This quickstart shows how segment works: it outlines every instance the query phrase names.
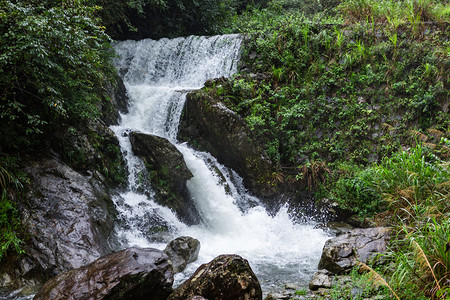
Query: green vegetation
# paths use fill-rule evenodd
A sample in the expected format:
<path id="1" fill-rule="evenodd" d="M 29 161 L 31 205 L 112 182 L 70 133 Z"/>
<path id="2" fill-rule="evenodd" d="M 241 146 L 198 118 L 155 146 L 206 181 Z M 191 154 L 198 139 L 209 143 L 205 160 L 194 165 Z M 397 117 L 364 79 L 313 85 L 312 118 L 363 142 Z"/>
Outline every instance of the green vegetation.
<path id="1" fill-rule="evenodd" d="M 333 299 L 361 299 L 378 294 L 391 298 L 410 299 L 446 299 L 450 285 L 449 179 L 449 149 L 450 120 L 448 111 L 450 55 L 449 35 L 450 5 L 446 2 L 430 0 L 386 1 L 358 0 L 344 0 L 330 10 L 307 14 L 286 8 L 288 1 L 271 1 L 267 8 L 249 10 L 235 19 L 229 30 L 249 33 L 244 49 L 241 73 L 218 87 L 212 87 L 210 92 L 243 117 L 265 146 L 266 151 L 279 167 L 279 172 L 299 180 L 319 197 L 330 198 L 362 218 L 371 217 L 376 224 L 395 227 L 390 252 L 383 258 L 388 262 L 374 269 L 366 266 L 351 273 L 351 284 L 339 283 L 333 291 Z"/>
<path id="2" fill-rule="evenodd" d="M 89 131 L 86 124 L 90 121 L 99 119 L 101 107 L 109 101 L 104 87 L 108 83 L 114 83 L 115 71 L 111 62 L 113 54 L 109 44 L 110 40 L 96 15 L 100 7 L 86 5 L 88 1 L 60 1 L 0 0 L 0 132 L 1 138 L 0 151 L 1 159 L 0 163 L 2 183 L 0 187 L 1 202 L 0 217 L 0 258 L 6 255 L 7 251 L 14 249 L 21 254 L 22 237 L 20 239 L 21 223 L 19 211 L 21 194 L 26 187 L 25 182 L 20 174 L 22 154 L 45 148 L 52 142 L 61 148 L 67 146 L 58 139 L 58 135 L 70 134 L 70 128 L 83 134 Z M 72 149 L 61 149 L 61 153 L 70 157 L 64 157 L 69 164 L 82 157 L 72 144 Z M 105 170 L 113 172 L 120 160 L 120 151 L 114 162 L 100 163 L 97 167 L 103 174 Z M 111 182 L 120 180 L 116 174 L 111 174 Z M 99 144 L 99 148 L 108 146 Z"/>
<path id="3" fill-rule="evenodd" d="M 21 221 L 16 206 L 17 196 L 23 188 L 23 185 L 26 181 L 26 177 L 21 172 L 17 171 L 18 166 L 14 158 L 7 156 L 0 156 L 0 189 L 1 193 L 0 198 L 0 261 L 12 247 L 17 253 L 23 253 L 23 247 L 22 249 L 23 240 L 19 236 Z"/>
<path id="4" fill-rule="evenodd" d="M 362 215 L 379 212 L 376 217 L 380 223 L 395 226 L 395 237 L 392 242 L 391 250 L 383 257 L 391 263 L 385 270 L 380 268 L 376 271 L 367 266 L 363 267 L 377 284 L 381 279 L 386 280 L 382 285 L 388 286 L 402 299 L 418 299 L 428 297 L 440 299 L 447 293 L 450 287 L 450 239 L 450 176 L 449 163 L 442 160 L 428 149 L 420 145 L 409 150 L 396 153 L 391 157 L 384 159 L 379 163 L 355 173 L 351 178 L 340 178 L 330 193 L 331 197 L 344 205 L 352 206 L 354 211 Z M 358 182 L 352 185 L 348 183 Z"/>
<path id="5" fill-rule="evenodd" d="M 420 37 L 409 27 L 393 29 L 388 23 L 360 23 L 344 26 L 335 19 L 311 19 L 292 14 L 274 16 L 280 8 L 270 6 L 249 20 L 250 26 L 258 31 L 250 35 L 243 58 L 245 71 L 231 82 L 225 91 L 221 91 L 220 98 L 231 108 L 243 116 L 254 131 L 266 145 L 266 149 L 271 158 L 283 168 L 294 168 L 311 161 L 325 161 L 329 163 L 347 161 L 357 164 L 367 164 L 396 151 L 402 143 L 407 142 L 411 130 L 422 132 L 429 130 L 448 131 L 449 117 L 442 109 L 449 97 L 447 70 L 449 66 L 448 43 L 445 37 L 449 35 L 448 26 L 436 24 L 422 25 Z M 238 29 L 246 31 L 251 29 L 237 22 Z"/>
<path id="6" fill-rule="evenodd" d="M 2 140 L 0 147 L 0 259 L 10 251 L 22 252 L 21 223 L 18 204 L 26 179 L 19 171 L 20 153 L 45 148 L 48 139 L 57 133 L 61 138 L 53 146 L 71 166 L 78 169 L 95 168 L 105 175 L 110 182 L 119 183 L 126 177 L 120 165 L 120 150 L 105 136 L 90 128 L 90 121 L 99 119 L 102 107 L 110 102 L 104 87 L 115 80 L 109 35 L 115 37 L 169 37 L 192 34 L 207 34 L 241 32 L 247 34 L 240 75 L 206 89 L 244 118 L 279 169 L 280 178 L 301 182 L 320 197 L 329 197 L 361 217 L 373 217 L 378 224 L 394 226 L 396 234 L 386 259 L 389 263 L 375 269 L 365 266 L 365 274 L 351 272 L 352 284 L 361 287 L 360 297 L 376 294 L 397 295 L 400 299 L 443 298 L 450 292 L 449 195 L 450 118 L 448 113 L 450 56 L 449 25 L 450 7 L 447 1 L 429 0 L 324 0 L 320 2 L 307 0 L 240 1 L 232 0 L 176 0 L 64 1 L 0 0 L 0 133 Z M 333 292 L 336 299 L 351 299 L 352 287 L 338 288 Z M 167 182 L 151 173 L 150 179 L 166 190 Z M 86 150 L 86 145 L 103 154 L 94 160 Z"/>
<path id="7" fill-rule="evenodd" d="M 0 78 L 1 102 L 0 106 L 2 123 L 0 130 L 2 137 L 2 150 L 19 149 L 41 142 L 42 134 L 64 123 L 71 122 L 75 124 L 98 115 L 98 103 L 102 102 L 104 81 L 112 78 L 113 70 L 110 60 L 112 54 L 108 45 L 109 40 L 94 15 L 95 9 L 84 5 L 84 1 L 64 1 L 55 3 L 43 1 L 37 4 L 32 1 L 11 1 L 1 0 L 0 5 L 0 31 L 1 35 L 0 52 L 0 68 L 3 74 Z"/>
<path id="8" fill-rule="evenodd" d="M 100 12 L 101 16 L 109 34 L 115 39 L 132 39 L 151 38 L 156 39 L 166 37 L 166 38 L 193 35 L 207 35 L 222 33 L 225 25 L 229 23 L 236 14 L 249 7 L 264 5 L 268 0 L 247 0 L 243 1 L 233 0 L 198 0 L 194 1 L 186 0 L 121 0 L 117 1 L 101 0 L 97 0 L 96 3 L 103 8 Z"/>

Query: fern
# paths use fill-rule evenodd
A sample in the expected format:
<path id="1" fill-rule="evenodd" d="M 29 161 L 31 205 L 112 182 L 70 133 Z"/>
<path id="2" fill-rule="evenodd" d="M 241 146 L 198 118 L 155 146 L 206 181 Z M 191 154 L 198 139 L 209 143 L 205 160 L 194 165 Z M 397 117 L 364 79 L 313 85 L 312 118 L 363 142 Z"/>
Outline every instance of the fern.
<path id="1" fill-rule="evenodd" d="M 410 130 L 408 131 L 411 136 L 416 139 L 422 142 L 426 142 L 428 139 L 428 137 L 424 134 L 416 130 Z"/>

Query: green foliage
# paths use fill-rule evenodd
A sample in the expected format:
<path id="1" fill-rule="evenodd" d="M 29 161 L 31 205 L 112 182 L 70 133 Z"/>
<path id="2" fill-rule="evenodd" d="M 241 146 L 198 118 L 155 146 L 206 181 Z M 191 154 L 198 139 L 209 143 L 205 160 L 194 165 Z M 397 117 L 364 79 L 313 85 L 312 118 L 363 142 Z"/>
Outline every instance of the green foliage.
<path id="1" fill-rule="evenodd" d="M 346 299 L 350 300 L 360 300 L 369 298 L 375 295 L 383 295 L 387 297 L 386 299 L 392 299 L 388 297 L 389 293 L 386 288 L 377 285 L 373 285 L 371 281 L 371 275 L 367 273 L 365 274 L 359 274 L 357 266 L 350 272 L 350 276 L 349 280 L 342 279 L 336 280 L 332 287 L 330 295 L 330 299 L 342 300 Z M 421 299 L 419 296 L 417 299 Z"/>
<path id="2" fill-rule="evenodd" d="M 450 96 L 448 87 L 449 77 L 446 71 L 450 66 L 450 58 L 447 54 L 446 36 L 450 33 L 448 26 L 421 24 L 424 33 L 418 38 L 415 32 L 393 17 L 380 24 L 375 20 L 350 27 L 342 26 L 339 18 L 323 18 L 323 13 L 310 18 L 283 9 L 282 1 L 272 1 L 267 8 L 247 11 L 234 22 L 234 30 L 252 33 L 246 41 L 242 74 L 234 78 L 230 88 L 221 92 L 220 98 L 232 109 L 241 115 L 264 143 L 271 158 L 282 167 L 295 168 L 313 160 L 332 162 L 348 161 L 358 164 L 368 164 L 394 152 L 402 142 L 409 144 L 408 130 L 412 128 L 422 131 L 432 128 L 440 129 L 445 133 L 448 129 L 449 115 L 443 112 L 445 104 Z M 347 4 L 352 1 L 342 1 L 342 5 Z M 258 76 L 247 76 L 249 72 Z"/>
<path id="3" fill-rule="evenodd" d="M 54 3 L 47 1 L 36 3 L 32 1 L 18 1 L 0 0 L 0 68 L 2 72 L 0 79 L 1 102 L 0 111 L 2 147 L 19 149 L 33 142 L 39 143 L 39 135 L 68 120 L 72 122 L 96 117 L 98 113 L 97 105 L 102 99 L 104 82 L 112 77 L 113 68 L 110 64 L 111 52 L 108 45 L 109 40 L 94 15 L 96 9 L 84 5 L 85 1 L 69 2 L 65 1 Z"/>
<path id="4" fill-rule="evenodd" d="M 441 211 L 448 211 L 450 207 L 448 203 L 450 173 L 446 164 L 441 164 L 439 159 L 420 144 L 414 148 L 396 153 L 392 157 L 384 159 L 379 163 L 365 169 L 342 176 L 327 186 L 328 196 L 336 200 L 341 206 L 365 216 L 380 212 L 389 206 L 391 210 L 397 210 L 397 215 L 402 216 L 406 219 L 415 219 L 415 213 L 409 208 L 419 205 L 431 206 Z"/>
<path id="5" fill-rule="evenodd" d="M 20 235 L 21 225 L 21 221 L 18 214 L 16 202 L 17 196 L 23 189 L 23 183 L 27 181 L 24 175 L 17 171 L 18 166 L 15 159 L 11 157 L 2 155 L 0 158 L 0 262 L 12 248 L 17 253 L 23 253 L 24 251 L 22 247 L 23 241 Z"/>
<path id="6" fill-rule="evenodd" d="M 221 33 L 227 31 L 230 20 L 248 6 L 264 5 L 268 0 L 250 0 L 246 1 L 228 0 L 199 0 L 195 1 L 181 0 L 121 0 L 117 1 L 101 0 L 94 1 L 103 8 L 99 13 L 103 21 L 107 28 L 107 32 L 115 39 L 129 39 L 173 37 L 183 36 L 195 34 L 198 35 L 208 35 Z"/>
<path id="7" fill-rule="evenodd" d="M 345 178 L 341 177 L 335 184 L 332 189 L 333 194 L 332 198 L 338 202 L 340 206 L 356 213 L 362 216 L 372 215 L 379 212 L 383 202 L 380 193 L 374 188 L 370 182 L 373 174 L 373 169 L 365 169 L 351 178 Z"/>
<path id="8" fill-rule="evenodd" d="M 20 230 L 21 222 L 16 208 L 14 202 L 10 199 L 8 194 L 6 191 L 2 191 L 0 202 L 0 261 L 6 256 L 7 252 L 11 250 L 11 247 L 18 254 L 24 253 L 22 246 L 24 241 L 19 237 L 18 233 Z"/>
<path id="9" fill-rule="evenodd" d="M 382 23 L 387 22 L 391 24 L 396 24 L 395 28 L 402 23 L 409 23 L 414 31 L 418 30 L 418 26 L 422 26 L 421 22 L 438 21 L 448 21 L 450 17 L 449 11 L 449 5 L 442 1 L 436 0 L 409 0 L 405 1 L 393 0 L 383 0 L 379 1 L 369 0 L 345 0 L 337 7 L 346 20 L 346 22 L 352 23 L 363 22 Z"/>
<path id="10" fill-rule="evenodd" d="M 394 251 L 391 252 L 385 257 L 393 262 L 391 278 L 391 284 L 403 298 L 424 292 L 425 295 L 433 299 L 447 299 L 446 296 L 450 290 L 450 253 L 448 244 L 450 241 L 450 220 L 448 215 L 428 218 L 421 217 L 416 219 L 417 223 L 412 226 L 410 224 L 400 223 L 400 229 L 399 238 L 395 240 L 393 247 Z"/>

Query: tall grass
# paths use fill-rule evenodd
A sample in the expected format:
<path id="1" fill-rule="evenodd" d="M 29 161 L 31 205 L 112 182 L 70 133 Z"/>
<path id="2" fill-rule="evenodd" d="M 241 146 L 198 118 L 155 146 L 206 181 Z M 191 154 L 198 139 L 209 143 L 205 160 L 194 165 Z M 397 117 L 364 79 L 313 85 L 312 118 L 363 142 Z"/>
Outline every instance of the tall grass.
<path id="1" fill-rule="evenodd" d="M 398 20 L 399 24 L 411 24 L 414 28 L 424 22 L 448 22 L 450 17 L 449 9 L 449 5 L 443 1 L 433 0 L 407 0 L 403 1 L 395 0 L 345 0 L 339 5 L 338 9 L 344 17 L 347 23 L 363 23 L 369 20 L 376 23 L 391 23 L 390 20 Z"/>
<path id="2" fill-rule="evenodd" d="M 448 162 L 443 161 L 425 146 L 419 144 L 407 151 L 401 151 L 377 164 L 358 172 L 353 178 L 340 180 L 346 184 L 337 184 L 334 196 L 351 196 L 351 199 L 340 199 L 351 204 L 364 213 L 374 200 L 374 195 L 379 195 L 386 206 L 376 206 L 381 216 L 390 215 L 389 219 L 377 218 L 386 225 L 393 226 L 396 233 L 392 241 L 391 251 L 384 256 L 389 263 L 380 275 L 368 266 L 361 266 L 365 271 L 369 272 L 374 283 L 383 285 L 389 288 L 396 298 L 403 299 L 418 299 L 424 297 L 434 299 L 449 299 L 450 293 L 450 175 Z M 348 183 L 358 183 L 353 185 Z"/>

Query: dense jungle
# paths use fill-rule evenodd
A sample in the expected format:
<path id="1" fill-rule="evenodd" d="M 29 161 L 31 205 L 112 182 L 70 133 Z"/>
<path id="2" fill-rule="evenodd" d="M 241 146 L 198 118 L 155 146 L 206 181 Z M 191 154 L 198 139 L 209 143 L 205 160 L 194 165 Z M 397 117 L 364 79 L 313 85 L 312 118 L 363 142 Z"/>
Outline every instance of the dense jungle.
<path id="1" fill-rule="evenodd" d="M 9 270 L 18 258 L 27 256 L 27 246 L 33 238 L 28 230 L 32 216 L 26 213 L 31 190 L 36 195 L 31 167 L 41 157 L 55 157 L 75 171 L 99 179 L 106 189 L 94 192 L 104 198 L 109 190 L 126 188 L 128 174 L 119 144 L 107 128 L 116 124 L 128 107 L 120 72 L 114 65 L 116 41 L 239 34 L 243 37 L 237 72 L 230 77 L 210 78 L 202 88 L 190 93 L 187 100 L 205 103 L 203 107 L 183 112 L 178 137 L 199 149 L 214 154 L 215 148 L 199 137 L 198 128 L 188 127 L 196 119 L 218 119 L 211 108 L 219 102 L 235 114 L 271 164 L 268 168 L 249 161 L 250 168 L 238 169 L 247 163 L 229 162 L 256 196 L 267 200 L 277 193 L 293 198 L 289 208 L 293 214 L 303 210 L 301 203 L 306 195 L 313 205 L 338 214 L 337 219 L 358 227 L 387 227 L 391 229 L 389 247 L 376 261 L 358 264 L 347 272 L 348 281 L 336 280 L 325 293 L 315 294 L 304 287 L 296 288 L 295 299 L 394 299 L 450 299 L 450 281 L 450 5 L 447 0 L 197 0 L 193 1 L 181 0 L 0 0 L 0 265 Z M 149 181 L 165 200 L 178 197 L 171 194 L 175 188 L 166 177 L 170 171 L 161 170 L 162 174 L 149 172 Z M 46 280 L 60 272 L 56 269 L 42 278 Z"/>

